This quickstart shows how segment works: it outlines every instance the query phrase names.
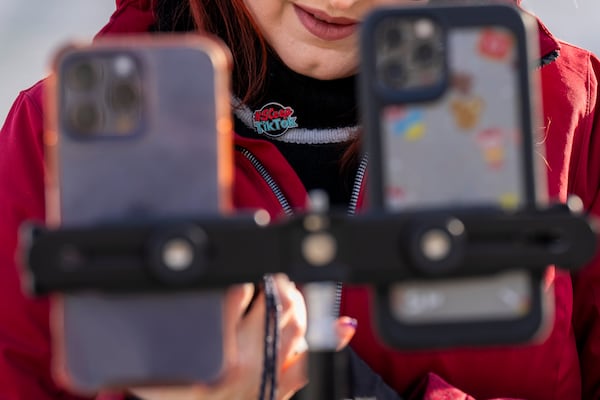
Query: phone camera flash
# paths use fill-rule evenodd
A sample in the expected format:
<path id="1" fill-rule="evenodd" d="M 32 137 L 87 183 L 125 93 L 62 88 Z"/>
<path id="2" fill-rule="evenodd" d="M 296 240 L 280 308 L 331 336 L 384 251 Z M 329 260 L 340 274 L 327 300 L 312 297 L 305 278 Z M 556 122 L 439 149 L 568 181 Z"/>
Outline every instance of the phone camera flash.
<path id="1" fill-rule="evenodd" d="M 113 61 L 113 70 L 117 76 L 123 78 L 131 75 L 135 68 L 135 64 L 132 58 L 126 55 L 118 55 Z"/>
<path id="2" fill-rule="evenodd" d="M 415 21 L 414 26 L 414 32 L 415 36 L 419 39 L 426 39 L 430 38 L 434 35 L 435 31 L 435 27 L 433 21 L 423 18 Z"/>

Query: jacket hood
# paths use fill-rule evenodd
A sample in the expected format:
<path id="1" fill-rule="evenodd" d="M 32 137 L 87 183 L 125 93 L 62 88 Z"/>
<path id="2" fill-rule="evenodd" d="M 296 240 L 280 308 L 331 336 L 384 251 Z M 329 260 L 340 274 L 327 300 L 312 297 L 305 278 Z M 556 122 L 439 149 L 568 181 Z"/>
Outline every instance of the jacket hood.
<path id="1" fill-rule="evenodd" d="M 110 18 L 109 22 L 102 28 L 96 36 L 97 37 L 113 34 L 135 33 L 148 32 L 154 23 L 153 4 L 153 0 L 116 0 L 116 9 Z"/>
<path id="2" fill-rule="evenodd" d="M 96 37 L 112 34 L 135 33 L 148 32 L 154 23 L 153 4 L 154 0 L 116 0 L 116 9 L 109 21 L 101 30 Z M 558 52 L 560 49 L 560 43 L 540 20 L 540 19 L 534 16 L 538 22 L 540 53 L 542 57 Z M 515 0 L 517 4 L 521 4 L 521 0 Z"/>

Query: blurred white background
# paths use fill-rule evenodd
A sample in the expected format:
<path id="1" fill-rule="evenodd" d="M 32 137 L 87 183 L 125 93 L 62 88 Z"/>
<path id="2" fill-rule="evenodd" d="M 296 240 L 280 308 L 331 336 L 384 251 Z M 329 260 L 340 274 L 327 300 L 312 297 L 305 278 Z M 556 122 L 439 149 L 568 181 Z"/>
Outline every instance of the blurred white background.
<path id="1" fill-rule="evenodd" d="M 523 6 L 530 11 L 539 16 L 554 35 L 573 44 L 592 50 L 595 54 L 600 55 L 600 29 L 598 25 L 600 14 L 600 0 L 522 0 Z"/>
<path id="2" fill-rule="evenodd" d="M 3 123 L 10 106 L 20 90 L 30 86 L 46 74 L 51 51 L 69 38 L 91 39 L 94 33 L 104 25 L 115 7 L 115 0 L 0 0 L 0 123 Z M 600 54 L 600 30 L 597 26 L 600 13 L 600 0 L 523 0 L 524 6 L 541 17 L 555 34 L 570 42 L 593 50 L 596 54 Z"/>
<path id="3" fill-rule="evenodd" d="M 52 50 L 71 38 L 90 40 L 97 31 L 105 24 L 115 7 L 115 0 L 0 0 L 0 123 L 3 123 L 11 105 L 20 90 L 27 88 L 46 75 Z"/>

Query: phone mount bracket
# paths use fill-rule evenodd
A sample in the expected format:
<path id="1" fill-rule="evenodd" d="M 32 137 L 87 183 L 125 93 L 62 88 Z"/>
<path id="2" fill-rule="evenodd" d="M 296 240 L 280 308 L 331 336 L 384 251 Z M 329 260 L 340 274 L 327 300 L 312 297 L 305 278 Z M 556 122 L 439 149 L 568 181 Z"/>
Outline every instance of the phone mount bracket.
<path id="1" fill-rule="evenodd" d="M 572 212 L 565 204 L 547 208 L 510 212 L 488 209 L 457 209 L 421 211 L 394 214 L 370 213 L 351 217 L 321 212 L 311 212 L 267 225 L 257 222 L 255 215 L 193 218 L 183 221 L 158 221 L 104 224 L 93 227 L 49 229 L 35 223 L 26 223 L 22 228 L 20 249 L 25 271 L 28 292 L 37 295 L 85 290 L 112 292 L 164 292 L 222 287 L 238 283 L 259 281 L 264 274 L 285 273 L 298 282 L 340 281 L 358 284 L 387 285 L 391 282 L 484 276 L 512 269 L 540 271 L 553 264 L 565 269 L 575 269 L 586 263 L 595 253 L 597 237 L 588 216 Z"/>

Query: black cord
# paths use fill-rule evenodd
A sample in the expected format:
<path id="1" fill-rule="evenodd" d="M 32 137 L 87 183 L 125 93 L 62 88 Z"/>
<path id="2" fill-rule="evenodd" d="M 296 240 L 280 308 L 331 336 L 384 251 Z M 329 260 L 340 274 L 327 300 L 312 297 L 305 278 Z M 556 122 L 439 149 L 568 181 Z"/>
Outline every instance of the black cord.
<path id="1" fill-rule="evenodd" d="M 277 386 L 277 346 L 279 338 L 279 328 L 278 330 L 280 308 L 279 299 L 277 292 L 275 288 L 275 283 L 272 275 L 265 275 L 263 279 L 264 283 L 264 290 L 266 302 L 265 328 L 264 347 L 264 362 L 259 395 L 259 400 L 267 400 L 267 386 L 270 390 L 269 400 L 274 400 L 276 396 Z"/>

